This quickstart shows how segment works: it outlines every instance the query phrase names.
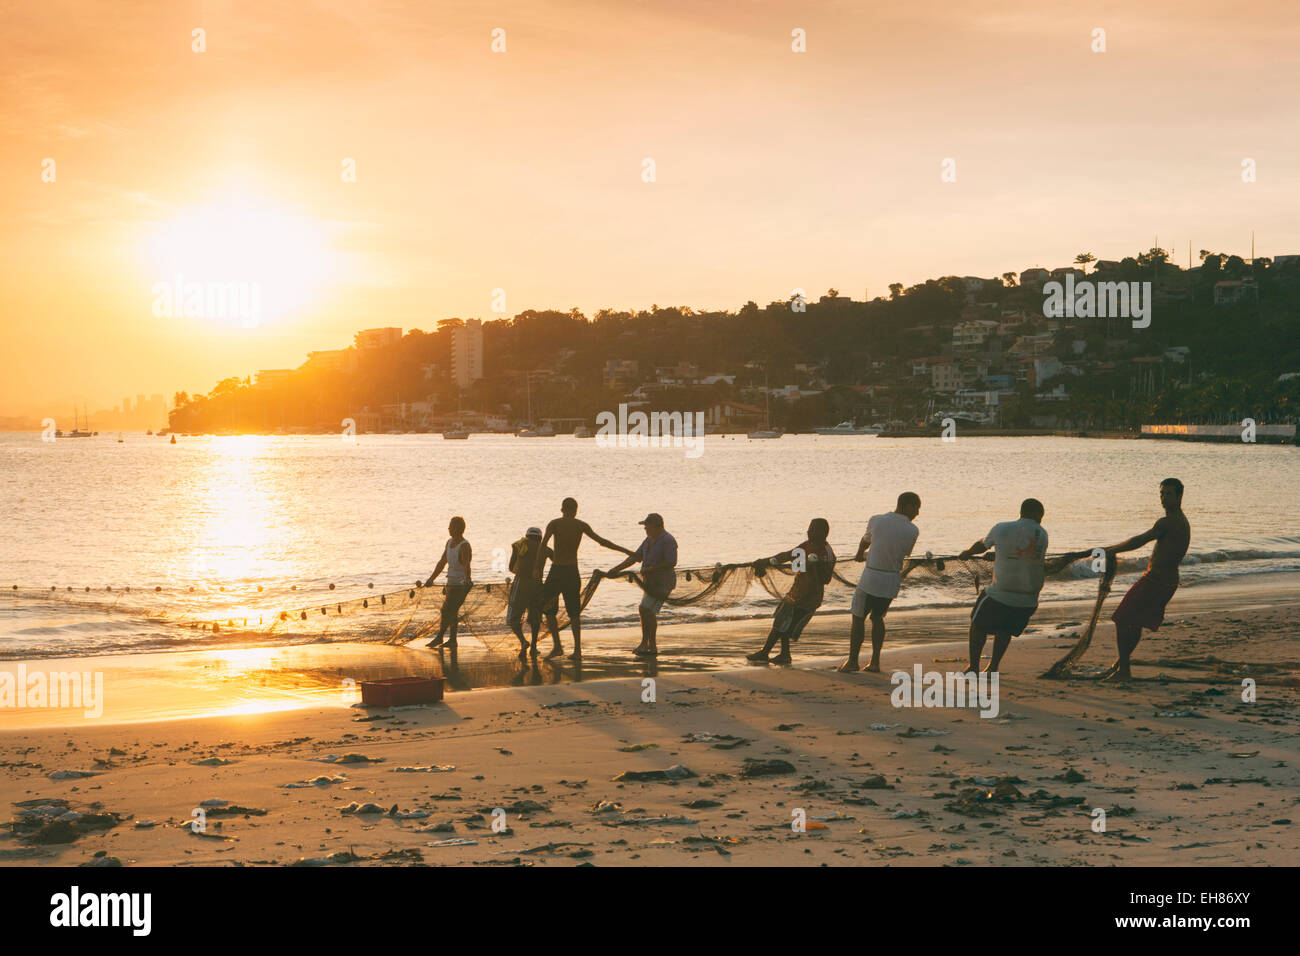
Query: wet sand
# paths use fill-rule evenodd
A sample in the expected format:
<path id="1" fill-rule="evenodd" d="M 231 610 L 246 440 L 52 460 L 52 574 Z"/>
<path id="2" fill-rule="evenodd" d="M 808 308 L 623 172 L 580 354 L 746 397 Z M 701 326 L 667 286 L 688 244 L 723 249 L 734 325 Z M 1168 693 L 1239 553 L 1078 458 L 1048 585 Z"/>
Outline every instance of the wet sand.
<path id="1" fill-rule="evenodd" d="M 0 835 L 0 863 L 73 865 L 110 857 L 128 865 L 413 863 L 494 865 L 657 864 L 1295 864 L 1297 857 L 1300 667 L 1296 576 L 1270 575 L 1246 583 L 1186 589 L 1170 608 L 1166 627 L 1140 645 L 1131 686 L 1037 678 L 1072 643 L 1057 636 L 1016 640 L 1003 666 L 997 718 L 958 708 L 895 708 L 890 701 L 892 669 L 956 670 L 965 644 L 942 641 L 963 623 L 913 628 L 925 642 L 887 646 L 884 675 L 837 674 L 834 657 L 809 655 L 816 642 L 801 642 L 795 668 L 731 666 L 691 673 L 660 660 L 648 701 L 643 665 L 615 674 L 587 664 L 600 679 L 450 693 L 443 704 L 391 712 L 350 707 L 337 683 L 347 657 L 378 650 L 357 645 L 236 652 L 244 659 L 199 655 L 186 666 L 153 662 L 108 696 L 104 718 L 61 727 L 16 727 L 7 712 L 0 738 L 0 797 L 17 824 Z M 1113 629 L 1104 624 L 1084 664 L 1097 668 L 1113 658 Z M 382 667 L 400 670 L 436 655 L 385 647 Z M 727 624 L 760 641 L 766 625 Z M 1245 677 L 1257 681 L 1256 701 L 1241 700 Z M 661 646 L 695 646 L 665 630 Z M 1106 832 L 1093 831 L 1096 808 L 1106 811 Z M 826 619 L 827 638 L 843 630 L 844 619 Z M 798 810 L 808 823 L 806 833 L 791 830 Z M 629 770 L 662 779 L 614 779 Z M 498 808 L 506 831 L 491 827 Z"/>

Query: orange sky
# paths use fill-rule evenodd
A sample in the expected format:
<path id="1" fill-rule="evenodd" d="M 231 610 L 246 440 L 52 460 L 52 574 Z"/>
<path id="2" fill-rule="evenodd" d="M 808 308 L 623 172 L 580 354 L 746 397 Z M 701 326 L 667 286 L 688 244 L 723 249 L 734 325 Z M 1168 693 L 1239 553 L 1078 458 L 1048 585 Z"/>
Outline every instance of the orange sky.
<path id="1" fill-rule="evenodd" d="M 448 315 L 492 317 L 492 289 L 504 288 L 509 315 L 526 308 L 642 308 L 654 303 L 722 309 L 836 287 L 854 298 L 942 274 L 994 275 L 1035 265 L 1060 266 L 1084 249 L 1106 259 L 1169 243 L 1247 254 L 1253 227 L 1259 256 L 1300 252 L 1299 8 L 1294 4 L 1009 2 L 959 3 L 499 2 L 489 5 L 380 2 L 44 2 L 0 11 L 0 301 L 3 307 L 0 414 L 67 414 L 73 400 L 111 407 L 127 394 L 209 389 L 219 377 L 299 364 L 308 349 L 346 346 L 354 329 L 383 325 L 429 328 Z M 220 319 L 155 317 L 152 288 L 180 264 L 188 279 L 259 281 L 268 305 L 256 329 Z M 1092 28 L 1105 28 L 1107 53 L 1090 52 Z M 807 53 L 790 52 L 793 28 L 807 30 Z M 506 53 L 490 52 L 492 28 L 506 29 Z M 1258 182 L 1241 182 L 1242 158 L 1257 161 Z M 940 182 L 943 158 L 956 159 L 957 182 Z M 206 29 L 207 52 L 191 52 L 192 28 Z M 642 182 L 642 158 L 655 159 L 657 182 Z M 341 162 L 356 159 L 356 183 L 342 181 Z M 55 160 L 56 181 L 41 182 L 44 159 Z M 225 242 L 212 223 L 245 235 Z"/>

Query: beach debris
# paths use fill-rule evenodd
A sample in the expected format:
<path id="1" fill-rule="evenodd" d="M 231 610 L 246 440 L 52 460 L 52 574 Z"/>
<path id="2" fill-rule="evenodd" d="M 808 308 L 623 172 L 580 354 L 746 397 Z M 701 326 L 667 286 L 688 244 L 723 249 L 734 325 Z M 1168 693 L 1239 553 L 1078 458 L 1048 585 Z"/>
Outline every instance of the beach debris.
<path id="1" fill-rule="evenodd" d="M 1233 758 L 1252 758 L 1259 755 L 1261 751 L 1257 750 L 1252 752 L 1235 752 L 1228 755 Z"/>
<path id="2" fill-rule="evenodd" d="M 191 762 L 197 766 L 224 766 L 236 762 L 216 756 L 215 756 Z"/>
<path id="3" fill-rule="evenodd" d="M 774 729 L 781 732 L 791 731 L 805 725 L 801 723 L 783 723 L 776 726 Z"/>
<path id="4" fill-rule="evenodd" d="M 158 826 L 158 822 L 150 819 L 148 820 L 139 820 L 134 823 L 134 829 L 150 829 Z"/>
<path id="5" fill-rule="evenodd" d="M 651 824 L 672 825 L 696 825 L 700 821 L 683 816 L 672 817 L 666 815 L 657 817 L 639 817 L 625 816 L 621 819 L 602 821 L 603 825 L 613 827 Z"/>
<path id="6" fill-rule="evenodd" d="M 633 744 L 619 748 L 619 752 L 629 753 L 642 751 L 659 747 L 657 743 L 643 743 L 639 744 Z"/>
<path id="7" fill-rule="evenodd" d="M 65 780 L 79 779 L 91 777 L 98 775 L 98 771 L 83 771 L 67 769 L 57 770 L 47 774 L 48 779 L 56 781 Z"/>
<path id="8" fill-rule="evenodd" d="M 919 809 L 911 809 L 901 808 L 891 815 L 891 819 L 908 819 L 918 817 L 925 812 Z"/>
<path id="9" fill-rule="evenodd" d="M 739 774 L 741 779 L 749 779 L 757 777 L 791 774 L 797 772 L 795 766 L 787 761 L 779 759 L 766 759 L 746 758 Z"/>
<path id="10" fill-rule="evenodd" d="M 867 776 L 862 783 L 858 785 L 858 789 L 894 789 L 893 785 L 889 784 L 885 776 L 881 774 Z"/>
<path id="11" fill-rule="evenodd" d="M 503 809 L 510 813 L 524 813 L 550 811 L 550 805 L 547 803 L 542 803 L 531 800 L 518 800 Z M 491 812 L 492 808 L 481 808 L 481 812 Z"/>
<path id="12" fill-rule="evenodd" d="M 340 812 L 345 815 L 361 815 L 384 814 L 386 813 L 385 809 L 372 802 L 368 802 L 364 804 L 358 804 L 354 802 L 345 807 L 341 808 Z"/>
<path id="13" fill-rule="evenodd" d="M 835 811 L 829 814 L 826 814 L 813 817 L 811 819 L 821 822 L 850 821 L 854 820 L 854 817 L 844 814 L 839 811 Z"/>
<path id="14" fill-rule="evenodd" d="M 595 845 L 591 843 L 561 842 L 554 842 L 536 846 L 519 852 L 526 854 L 530 854 L 553 853 L 565 847 L 589 847 Z M 500 852 L 506 853 L 515 851 L 508 850 Z"/>
<path id="15" fill-rule="evenodd" d="M 744 842 L 743 838 L 719 836 L 715 837 L 700 835 L 690 835 L 682 838 L 680 842 L 684 845 L 691 847 L 698 846 L 714 850 L 724 856 L 730 856 L 730 851 L 725 847 L 739 845 Z"/>
<path id="16" fill-rule="evenodd" d="M 665 770 L 639 771 L 625 771 L 612 778 L 616 782 L 659 782 L 674 781 L 698 776 L 684 765 L 678 764 L 672 766 Z"/>
<path id="17" fill-rule="evenodd" d="M 454 765 L 430 765 L 428 766 L 405 766 L 393 768 L 391 772 L 400 773 L 437 773 L 450 772 L 456 769 Z"/>
<path id="18" fill-rule="evenodd" d="M 871 723 L 869 729 L 876 731 L 885 731 L 897 728 L 902 724 Z"/>
<path id="19" fill-rule="evenodd" d="M 696 810 L 717 808 L 723 806 L 722 802 L 705 798 L 699 798 L 683 804 L 684 808 Z"/>
<path id="20" fill-rule="evenodd" d="M 956 751 L 952 748 L 947 747 L 937 742 L 932 749 L 932 752 L 939 753 L 952 753 Z"/>
<path id="21" fill-rule="evenodd" d="M 562 701 L 544 705 L 542 709 L 554 709 L 572 707 L 591 707 L 596 706 L 595 702 L 583 699 L 584 700 Z"/>
<path id="22" fill-rule="evenodd" d="M 348 851 L 339 851 L 328 856 L 315 858 L 300 858 L 290 865 L 296 867 L 314 867 L 349 864 L 361 858 Z"/>
<path id="23" fill-rule="evenodd" d="M 11 832 L 26 844 L 51 845 L 71 843 L 86 833 L 96 830 L 110 829 L 120 824 L 125 819 L 116 814 L 105 812 L 84 812 L 73 809 L 65 800 L 38 799 L 30 801 L 25 801 L 15 804 L 20 809 L 8 826 Z"/>
<path id="24" fill-rule="evenodd" d="M 1062 773 L 1054 776 L 1052 779 L 1068 783 L 1078 783 L 1085 782 L 1088 778 L 1074 768 L 1068 768 Z"/>
<path id="25" fill-rule="evenodd" d="M 699 742 L 712 744 L 715 749 L 730 750 L 749 743 L 748 738 L 724 734 L 700 733 L 690 733 L 683 736 L 683 742 L 694 743 Z"/>
<path id="26" fill-rule="evenodd" d="M 322 775 L 309 780 L 298 781 L 280 785 L 281 788 L 292 789 L 296 789 L 318 787 L 322 787 L 345 782 L 347 781 L 347 777 L 343 775 L 333 777 Z"/>
<path id="27" fill-rule="evenodd" d="M 321 757 L 311 758 L 318 762 L 322 762 L 342 764 L 374 763 L 383 762 L 386 758 L 375 758 L 363 755 L 359 753 L 348 753 L 343 755 L 331 754 Z"/>
<path id="28" fill-rule="evenodd" d="M 91 860 L 79 864 L 79 867 L 86 868 L 109 867 L 120 867 L 123 865 L 121 861 L 118 857 L 108 855 L 106 851 L 98 851 Z"/>
<path id="29" fill-rule="evenodd" d="M 957 796 L 955 800 L 945 804 L 945 810 L 969 816 L 982 816 L 999 814 L 1003 812 L 998 805 L 1025 801 L 1025 796 L 1010 782 L 1004 780 L 991 789 L 987 788 L 965 788 Z"/>
<path id="30" fill-rule="evenodd" d="M 416 832 L 441 833 L 452 833 L 456 832 L 454 823 L 448 821 L 423 827 L 415 828 Z"/>
<path id="31" fill-rule="evenodd" d="M 602 799 L 588 810 L 591 814 L 611 813 L 622 813 L 622 805 L 616 802 L 608 801 Z"/>
<path id="32" fill-rule="evenodd" d="M 947 735 L 951 732 L 947 731 L 924 729 L 920 729 L 910 727 L 905 731 L 898 733 L 897 736 L 907 738 L 935 737 Z"/>
<path id="33" fill-rule="evenodd" d="M 1209 778 L 1204 781 L 1204 785 L 1221 784 L 1226 784 L 1233 785 L 1243 783 L 1254 783 L 1267 784 L 1270 782 L 1265 778 L 1257 776 L 1258 777 L 1236 778 L 1235 777 L 1227 778 L 1219 777 Z"/>
<path id="34" fill-rule="evenodd" d="M 264 816 L 268 813 L 265 809 L 246 807 L 223 800 L 211 799 L 200 802 L 200 807 L 204 808 L 206 817 L 249 816 Z"/>
<path id="35" fill-rule="evenodd" d="M 1205 719 L 1205 715 L 1194 709 L 1177 709 L 1159 712 L 1155 716 L 1162 718 L 1192 718 Z"/>
<path id="36" fill-rule="evenodd" d="M 793 789 L 798 792 L 819 792 L 831 789 L 832 785 L 827 781 L 815 779 L 811 779 L 795 785 Z"/>
<path id="37" fill-rule="evenodd" d="M 436 848 L 476 846 L 478 841 L 461 838 L 454 838 L 445 840 L 427 842 L 425 846 Z"/>

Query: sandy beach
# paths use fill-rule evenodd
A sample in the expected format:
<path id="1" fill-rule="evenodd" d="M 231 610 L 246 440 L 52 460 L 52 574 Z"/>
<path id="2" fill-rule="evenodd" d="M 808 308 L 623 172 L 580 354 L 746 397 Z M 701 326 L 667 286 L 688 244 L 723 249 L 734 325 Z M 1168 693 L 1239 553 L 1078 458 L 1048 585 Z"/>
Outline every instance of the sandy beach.
<path id="1" fill-rule="evenodd" d="M 697 672 L 660 666 L 650 695 L 644 667 L 589 680 L 450 692 L 443 704 L 393 711 L 348 706 L 328 674 L 301 694 L 251 693 L 256 677 L 182 706 L 187 682 L 140 677 L 133 719 L 81 720 L 45 727 L 7 725 L 0 733 L 0 795 L 13 822 L 0 836 L 0 862 L 10 865 L 276 865 L 467 864 L 480 865 L 1135 865 L 1294 864 L 1296 857 L 1300 659 L 1295 640 L 1300 583 L 1295 575 L 1266 575 L 1245 584 L 1188 589 L 1171 604 L 1165 628 L 1139 646 L 1133 685 L 1038 678 L 1073 642 L 1053 631 L 1015 641 L 1000 676 L 998 717 L 984 719 L 975 709 L 894 707 L 890 671 L 958 670 L 965 651 L 957 614 L 924 642 L 886 646 L 884 675 L 837 674 L 834 657 L 797 654 L 794 668 L 725 666 Z M 1113 628 L 1105 623 L 1083 663 L 1100 667 L 1113 658 Z M 731 624 L 760 640 L 765 623 Z M 1256 681 L 1254 701 L 1242 700 L 1245 677 Z M 249 651 L 245 674 L 258 673 L 258 651 Z M 829 639 L 842 617 L 819 623 Z"/>

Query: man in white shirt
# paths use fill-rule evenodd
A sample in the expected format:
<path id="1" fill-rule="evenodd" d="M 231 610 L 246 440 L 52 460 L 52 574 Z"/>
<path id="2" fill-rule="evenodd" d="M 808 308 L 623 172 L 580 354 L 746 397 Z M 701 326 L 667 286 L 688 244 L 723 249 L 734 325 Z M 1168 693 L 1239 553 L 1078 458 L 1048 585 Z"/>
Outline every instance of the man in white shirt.
<path id="1" fill-rule="evenodd" d="M 859 654 L 865 635 L 865 618 L 870 615 L 872 622 L 872 658 L 865 670 L 880 673 L 880 656 L 885 633 L 884 618 L 890 604 L 899 591 L 903 564 L 915 545 L 919 532 L 913 521 L 919 512 L 921 503 L 918 494 L 907 491 L 898 497 L 895 511 L 872 516 L 854 559 L 862 561 L 865 553 L 866 564 L 853 597 L 849 657 L 837 669 L 842 672 L 859 671 Z"/>
<path id="2" fill-rule="evenodd" d="M 1041 523 L 1045 507 L 1036 499 L 1030 498 L 1021 503 L 1019 520 L 997 523 L 985 537 L 977 541 L 959 556 L 964 558 L 982 553 L 991 547 L 995 549 L 993 580 L 989 587 L 982 591 L 972 610 L 969 638 L 970 672 L 977 672 L 988 633 L 994 633 L 994 646 L 987 672 L 996 673 L 1012 638 L 1021 634 L 1037 607 L 1039 593 L 1044 583 L 1044 561 L 1049 538 Z"/>

